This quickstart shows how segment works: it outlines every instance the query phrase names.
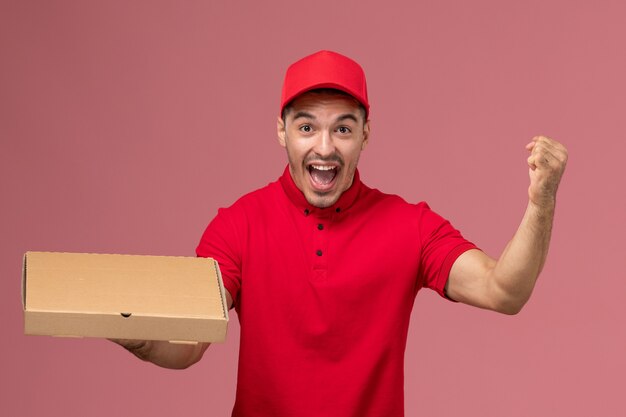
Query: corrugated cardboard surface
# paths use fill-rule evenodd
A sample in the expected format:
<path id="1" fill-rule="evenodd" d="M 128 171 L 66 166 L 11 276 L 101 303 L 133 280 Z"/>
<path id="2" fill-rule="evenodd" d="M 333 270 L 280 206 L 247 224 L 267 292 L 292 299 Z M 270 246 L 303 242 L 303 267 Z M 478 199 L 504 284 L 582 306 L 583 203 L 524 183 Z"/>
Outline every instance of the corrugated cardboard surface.
<path id="1" fill-rule="evenodd" d="M 202 342 L 219 342 L 225 340 L 228 317 L 224 290 L 217 262 L 209 258 L 152 256 L 38 252 L 27 252 L 24 257 L 23 294 L 25 324 L 25 334 L 63 336 L 91 337 Z"/>

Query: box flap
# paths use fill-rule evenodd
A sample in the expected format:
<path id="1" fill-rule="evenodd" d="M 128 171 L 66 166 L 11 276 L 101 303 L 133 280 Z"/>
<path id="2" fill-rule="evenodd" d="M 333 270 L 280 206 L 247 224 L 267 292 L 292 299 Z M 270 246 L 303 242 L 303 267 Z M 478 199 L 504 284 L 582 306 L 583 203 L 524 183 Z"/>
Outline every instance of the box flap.
<path id="1" fill-rule="evenodd" d="M 24 254 L 23 258 L 22 273 L 22 284 L 21 288 L 22 302 L 23 307 L 25 310 L 26 300 L 26 295 L 25 291 L 26 287 L 26 270 L 27 254 Z"/>
<path id="2" fill-rule="evenodd" d="M 216 293 L 213 289 L 219 286 L 214 259 L 204 258 L 92 254 L 68 253 L 30 252 L 25 257 L 25 268 L 27 272 L 24 293 L 28 295 L 25 308 L 31 311 L 53 311 L 129 314 L 137 315 L 187 317 L 226 317 L 221 291 Z"/>

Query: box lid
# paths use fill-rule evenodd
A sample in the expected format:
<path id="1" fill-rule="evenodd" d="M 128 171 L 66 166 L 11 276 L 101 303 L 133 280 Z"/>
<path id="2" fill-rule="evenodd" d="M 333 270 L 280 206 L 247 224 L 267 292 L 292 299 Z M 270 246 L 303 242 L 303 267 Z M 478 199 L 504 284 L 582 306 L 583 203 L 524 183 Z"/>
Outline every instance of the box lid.
<path id="1" fill-rule="evenodd" d="M 40 252 L 27 252 L 24 257 L 23 298 L 25 315 L 26 333 L 71 336 L 87 336 L 117 338 L 140 338 L 160 340 L 219 341 L 224 336 L 228 317 L 224 290 L 217 262 L 210 258 Z M 220 336 L 215 334 L 215 324 L 219 327 Z M 214 323 L 213 329 L 207 333 L 209 323 Z"/>

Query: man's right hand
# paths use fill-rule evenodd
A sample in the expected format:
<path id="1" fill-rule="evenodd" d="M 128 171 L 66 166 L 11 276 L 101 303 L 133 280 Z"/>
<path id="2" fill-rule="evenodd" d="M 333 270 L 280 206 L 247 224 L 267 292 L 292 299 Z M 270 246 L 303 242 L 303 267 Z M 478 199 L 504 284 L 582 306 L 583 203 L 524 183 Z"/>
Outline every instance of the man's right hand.
<path id="1" fill-rule="evenodd" d="M 165 368 L 174 369 L 185 369 L 199 361 L 210 344 L 208 343 L 186 344 L 171 343 L 167 341 L 137 340 L 124 339 L 108 339 L 123 347 L 140 359 Z"/>
<path id="2" fill-rule="evenodd" d="M 184 344 L 172 343 L 165 341 L 139 340 L 125 339 L 108 339 L 123 347 L 140 359 L 146 361 L 151 362 L 161 367 L 173 369 L 185 369 L 199 361 L 211 343 Z M 225 293 L 228 309 L 233 308 L 233 300 L 229 292 L 226 289 Z"/>

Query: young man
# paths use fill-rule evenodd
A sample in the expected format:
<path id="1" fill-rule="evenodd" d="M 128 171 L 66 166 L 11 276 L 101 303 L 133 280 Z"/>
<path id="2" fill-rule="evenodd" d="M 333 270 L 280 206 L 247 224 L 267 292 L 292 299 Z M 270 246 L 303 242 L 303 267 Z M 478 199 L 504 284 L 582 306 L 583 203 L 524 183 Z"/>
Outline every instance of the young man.
<path id="1" fill-rule="evenodd" d="M 508 314 L 516 314 L 528 300 L 547 254 L 558 184 L 565 168 L 568 153 L 561 144 L 540 135 L 528 143 L 530 176 L 528 208 L 517 231 L 498 260 L 485 255 L 424 203 L 410 204 L 396 196 L 384 194 L 362 184 L 357 167 L 361 151 L 366 147 L 370 131 L 368 119 L 369 108 L 364 71 L 355 61 L 333 52 L 321 51 L 294 63 L 286 72 L 277 127 L 279 144 L 286 148 L 289 164 L 278 181 L 245 196 L 227 209 L 222 209 L 206 229 L 196 254 L 215 258 L 220 264 L 230 306 L 236 309 L 242 328 L 237 394 L 233 416 L 403 416 L 403 362 L 410 315 L 416 293 L 424 286 L 449 299 Z M 117 341 L 139 357 L 164 367 L 183 368 L 199 361 L 208 345 L 192 347 L 159 342 Z"/>

